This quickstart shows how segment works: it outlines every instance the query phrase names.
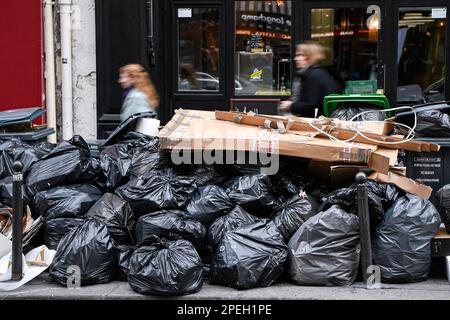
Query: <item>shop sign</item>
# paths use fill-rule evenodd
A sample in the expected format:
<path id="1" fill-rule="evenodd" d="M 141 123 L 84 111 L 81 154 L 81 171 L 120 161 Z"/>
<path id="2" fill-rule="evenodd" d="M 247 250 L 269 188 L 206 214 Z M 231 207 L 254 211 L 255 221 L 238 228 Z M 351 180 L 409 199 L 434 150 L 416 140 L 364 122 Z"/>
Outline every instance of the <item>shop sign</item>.
<path id="1" fill-rule="evenodd" d="M 276 31 L 290 33 L 290 29 L 292 25 L 291 16 L 286 15 L 270 14 L 265 13 L 261 12 L 256 13 L 254 12 L 242 12 L 238 15 L 239 19 L 237 22 L 238 25 L 248 27 L 264 27 L 265 31 Z"/>

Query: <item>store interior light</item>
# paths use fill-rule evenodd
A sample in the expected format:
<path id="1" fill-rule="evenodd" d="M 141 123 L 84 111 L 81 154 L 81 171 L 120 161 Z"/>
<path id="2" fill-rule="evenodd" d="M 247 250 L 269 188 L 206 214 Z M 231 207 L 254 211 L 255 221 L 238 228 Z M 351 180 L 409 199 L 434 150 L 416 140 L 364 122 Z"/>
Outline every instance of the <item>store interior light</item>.
<path id="1" fill-rule="evenodd" d="M 423 25 L 426 23 L 432 22 L 436 21 L 428 16 L 424 16 L 422 13 L 418 12 L 408 12 L 404 14 L 403 18 L 399 20 L 399 26 L 401 27 L 406 26 L 410 28 L 413 28 L 419 25 Z"/>
<path id="2" fill-rule="evenodd" d="M 379 18 L 375 17 L 371 18 L 373 19 L 369 19 L 368 24 L 367 23 L 369 30 L 378 30 L 380 27 L 380 23 Z"/>

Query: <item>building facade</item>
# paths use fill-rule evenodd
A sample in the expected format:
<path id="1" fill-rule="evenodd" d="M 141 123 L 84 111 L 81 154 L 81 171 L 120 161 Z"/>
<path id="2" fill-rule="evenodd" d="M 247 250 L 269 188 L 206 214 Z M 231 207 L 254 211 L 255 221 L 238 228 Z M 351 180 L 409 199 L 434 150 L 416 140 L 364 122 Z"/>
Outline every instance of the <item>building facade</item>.
<path id="1" fill-rule="evenodd" d="M 294 59 L 296 44 L 309 40 L 317 41 L 327 48 L 327 57 L 322 63 L 343 86 L 346 81 L 369 80 L 387 96 L 392 106 L 427 101 L 450 100 L 449 76 L 446 71 L 450 58 L 450 37 L 448 0 L 349 0 L 343 1 L 305 0 L 252 1 L 228 0 L 70 0 L 72 21 L 71 28 L 71 43 L 73 132 L 92 140 L 106 137 L 118 124 L 122 93 L 117 81 L 119 67 L 129 63 L 139 63 L 148 69 L 160 95 L 161 106 L 159 115 L 163 123 L 169 120 L 176 108 L 191 108 L 211 110 L 227 110 L 240 99 L 257 102 L 266 113 L 274 110 L 277 101 L 288 98 L 295 73 Z M 68 58 L 61 55 L 60 8 L 62 0 L 54 2 L 54 31 L 57 123 L 61 129 L 62 69 Z M 49 70 L 42 70 L 44 55 L 39 57 L 40 38 L 33 56 L 41 67 L 32 72 L 37 79 L 43 78 L 47 87 Z M 53 3 L 45 0 L 40 7 Z M 38 30 L 43 24 L 36 21 Z M 42 32 L 32 37 L 42 37 Z M 44 93 L 44 86 L 37 86 Z"/>
<path id="2" fill-rule="evenodd" d="M 288 98 L 295 71 L 294 58 L 296 44 L 309 40 L 317 41 L 328 49 L 324 64 L 333 76 L 344 85 L 346 81 L 375 80 L 377 89 L 385 93 L 392 105 L 408 104 L 417 101 L 450 100 L 449 80 L 446 71 L 450 56 L 447 0 L 326 1 L 318 0 L 251 1 L 229 0 L 214 1 L 170 0 L 96 0 L 97 56 L 97 79 L 99 135 L 105 134 L 120 106 L 120 90 L 115 82 L 118 67 L 129 62 L 139 62 L 148 68 L 161 96 L 160 117 L 166 122 L 177 108 L 230 109 L 230 99 L 244 99 L 274 101 Z"/>

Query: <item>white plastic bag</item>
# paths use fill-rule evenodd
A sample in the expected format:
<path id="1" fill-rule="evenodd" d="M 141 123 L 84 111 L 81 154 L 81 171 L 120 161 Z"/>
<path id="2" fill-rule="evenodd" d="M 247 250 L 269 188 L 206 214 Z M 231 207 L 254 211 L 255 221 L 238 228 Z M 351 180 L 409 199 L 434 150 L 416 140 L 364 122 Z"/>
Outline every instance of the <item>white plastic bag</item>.
<path id="1" fill-rule="evenodd" d="M 22 254 L 23 275 L 24 275 L 21 281 L 11 281 L 12 271 L 12 252 L 0 259 L 0 291 L 11 291 L 16 289 L 35 278 L 49 267 L 57 251 L 48 249 L 45 245 L 43 245 L 32 250 L 24 256 Z"/>

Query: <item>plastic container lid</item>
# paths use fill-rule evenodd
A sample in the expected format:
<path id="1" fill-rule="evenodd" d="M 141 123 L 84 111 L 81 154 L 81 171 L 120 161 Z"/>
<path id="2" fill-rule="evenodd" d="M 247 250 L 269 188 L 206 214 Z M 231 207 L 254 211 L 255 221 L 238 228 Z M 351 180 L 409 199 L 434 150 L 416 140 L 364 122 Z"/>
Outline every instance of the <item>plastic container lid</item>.
<path id="1" fill-rule="evenodd" d="M 324 116 L 329 117 L 338 106 L 343 103 L 353 103 L 358 102 L 360 103 L 371 104 L 380 108 L 385 109 L 389 109 L 390 105 L 385 95 L 380 94 L 376 93 L 370 94 L 332 94 L 324 97 L 323 107 L 324 109 Z M 387 112 L 387 117 L 392 117 L 391 112 Z"/>

